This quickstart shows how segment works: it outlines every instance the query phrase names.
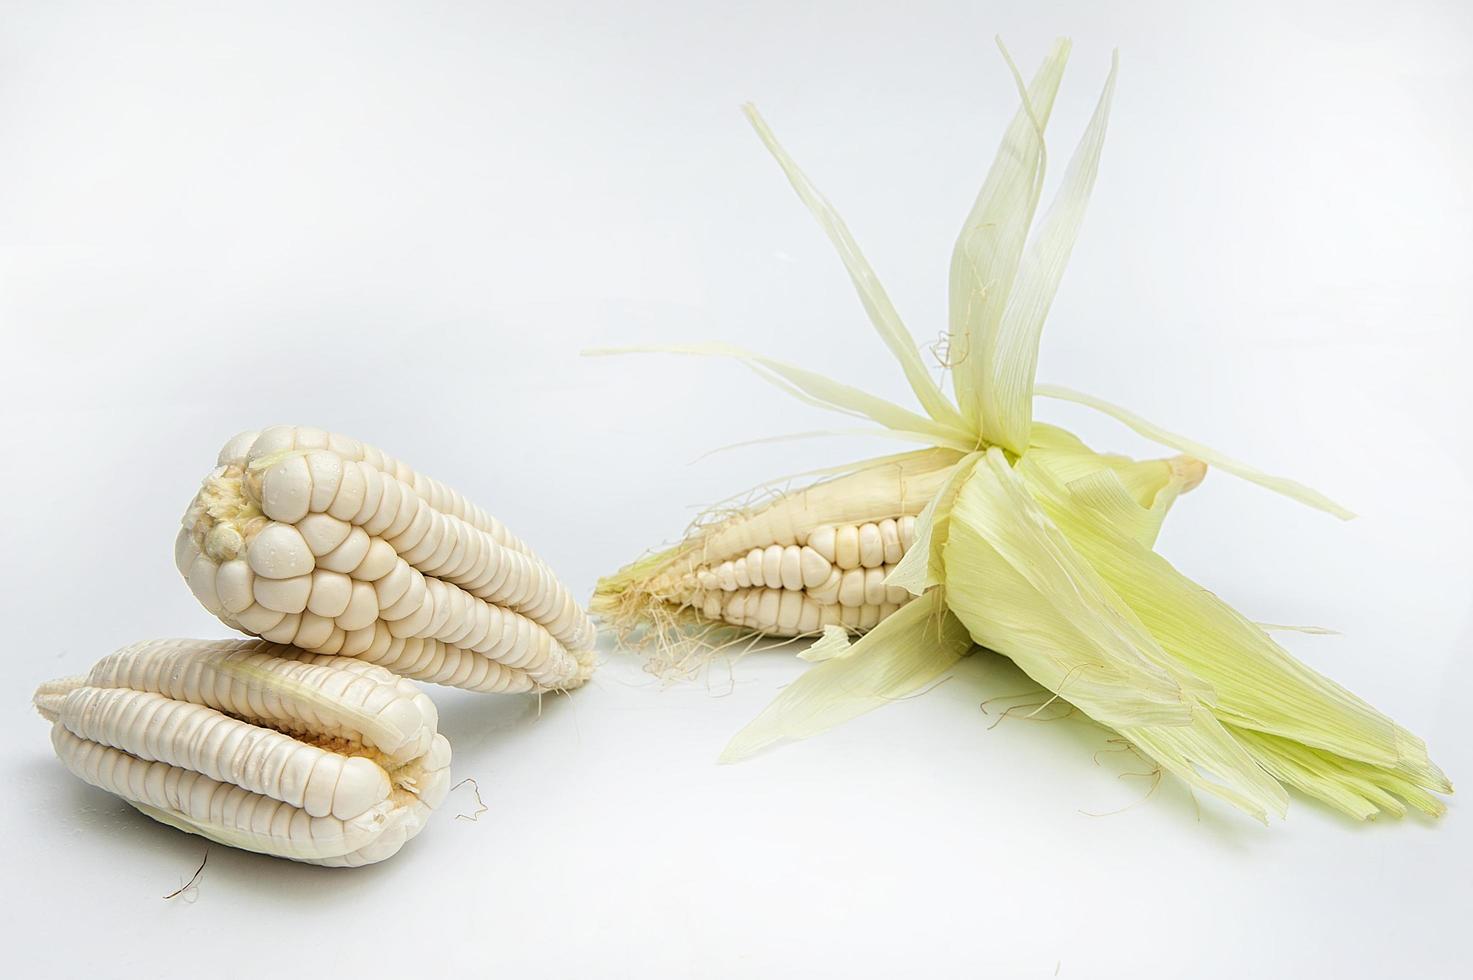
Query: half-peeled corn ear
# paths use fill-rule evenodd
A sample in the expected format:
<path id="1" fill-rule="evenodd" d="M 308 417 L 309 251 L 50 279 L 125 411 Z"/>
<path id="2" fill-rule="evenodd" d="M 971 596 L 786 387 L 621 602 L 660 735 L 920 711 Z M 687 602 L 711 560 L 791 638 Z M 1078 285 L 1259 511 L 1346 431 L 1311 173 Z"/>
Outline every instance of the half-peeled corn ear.
<path id="1" fill-rule="evenodd" d="M 134 643 L 99 661 L 86 676 L 47 683 L 35 695 L 36 708 L 53 723 L 52 742 L 59 757 L 80 779 L 120 796 L 155 820 L 230 846 L 316 864 L 355 867 L 389 858 L 417 833 L 449 790 L 450 745 L 437 729 L 435 706 L 415 685 L 377 666 L 347 658 L 316 655 L 262 641 L 166 639 Z"/>
<path id="2" fill-rule="evenodd" d="M 963 452 L 939 447 L 879 459 L 755 507 L 730 511 L 716 510 L 677 546 L 637 561 L 598 582 L 592 605 L 593 613 L 625 635 L 656 627 L 657 649 L 678 654 L 682 647 L 713 646 L 706 635 L 714 628 L 773 637 L 815 636 L 829 626 L 854 634 L 868 632 L 914 597 L 895 573 L 917 539 L 918 517 L 952 482 Z M 1052 441 L 1048 458 L 1071 475 L 1108 468 L 1130 480 L 1146 508 L 1160 500 L 1160 517 L 1177 494 L 1196 487 L 1206 469 L 1190 457 L 1143 461 L 1095 454 L 1064 432 L 1046 434 Z"/>
<path id="3" fill-rule="evenodd" d="M 1283 813 L 1291 786 L 1360 819 L 1417 809 L 1439 814 L 1451 785 L 1418 737 L 1293 658 L 1259 627 L 1173 568 L 1153 547 L 1175 499 L 1201 482 L 1208 464 L 1345 519 L 1351 512 L 1300 483 L 1268 474 L 1093 396 L 1035 382 L 1040 333 L 1069 257 L 1097 174 L 1116 76 L 1114 64 L 1052 203 L 1035 224 L 1047 158 L 1044 136 L 1071 45 L 1060 38 L 1029 82 L 1003 52 L 1021 100 L 953 251 L 946 364 L 956 399 L 948 400 L 848 228 L 751 106 L 748 119 L 838 251 L 871 321 L 915 394 L 917 411 L 804 367 L 723 344 L 684 344 L 655 350 L 732 358 L 809 404 L 872 421 L 880 434 L 931 448 L 826 471 L 844 474 L 751 510 L 714 514 L 675 548 L 643 559 L 600 582 L 592 607 L 631 645 L 653 646 L 657 666 L 683 666 L 748 634 L 824 633 L 802 656 L 815 664 L 728 745 L 723 760 L 736 760 L 785 739 L 805 738 L 889 702 L 923 691 L 976 645 L 1010 658 L 1047 691 L 1112 729 L 1163 770 L 1260 818 Z M 1034 396 L 1081 401 L 1186 456 L 1143 462 L 1093 451 L 1073 434 L 1033 418 Z"/>
<path id="4" fill-rule="evenodd" d="M 595 628 L 581 607 L 542 561 L 496 519 L 455 492 L 358 440 L 308 427 L 278 426 L 239 435 L 227 443 L 184 517 L 176 543 L 176 563 L 197 599 L 229 626 L 273 641 L 320 653 L 356 657 L 416 679 L 489 693 L 574 688 L 594 670 Z"/>

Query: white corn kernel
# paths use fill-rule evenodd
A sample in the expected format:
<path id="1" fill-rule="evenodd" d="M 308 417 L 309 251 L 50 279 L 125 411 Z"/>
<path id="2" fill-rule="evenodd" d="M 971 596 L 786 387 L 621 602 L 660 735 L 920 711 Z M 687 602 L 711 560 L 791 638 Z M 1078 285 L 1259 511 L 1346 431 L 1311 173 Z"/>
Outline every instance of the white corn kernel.
<path id="1" fill-rule="evenodd" d="M 305 609 L 312 589 L 312 576 L 308 574 L 288 579 L 271 579 L 258 576 L 254 582 L 253 590 L 255 601 L 265 608 L 285 613 L 300 613 Z"/>
<path id="2" fill-rule="evenodd" d="M 254 601 L 253 587 L 254 575 L 246 561 L 239 559 L 223 562 L 218 568 L 216 575 L 216 588 L 223 607 L 228 613 L 237 614 L 250 606 Z"/>
<path id="3" fill-rule="evenodd" d="M 781 586 L 786 590 L 799 591 L 804 587 L 803 583 L 801 549 L 795 545 L 783 547 L 780 571 Z"/>
<path id="4" fill-rule="evenodd" d="M 863 604 L 865 595 L 866 570 L 859 568 L 853 568 L 843 572 L 838 592 L 838 602 L 845 606 L 858 606 Z"/>
<path id="5" fill-rule="evenodd" d="M 801 591 L 785 589 L 781 593 L 776 623 L 778 630 L 783 633 L 789 633 L 796 632 L 803 607 L 804 596 Z"/>
<path id="6" fill-rule="evenodd" d="M 717 569 L 717 578 L 722 591 L 732 592 L 738 587 L 733 563 L 729 560 L 720 564 Z"/>
<path id="7" fill-rule="evenodd" d="M 883 567 L 871 567 L 864 570 L 864 604 L 878 606 L 886 600 L 886 588 L 884 584 L 885 572 Z"/>
<path id="8" fill-rule="evenodd" d="M 346 574 L 351 573 L 360 566 L 369 552 L 372 539 L 360 528 L 352 527 L 344 541 L 331 551 L 317 559 L 317 565 L 327 570 Z"/>
<path id="9" fill-rule="evenodd" d="M 815 529 L 809 536 L 807 544 L 822 556 L 826 561 L 833 563 L 836 559 L 836 538 L 835 529 L 831 526 L 825 525 Z"/>
<path id="10" fill-rule="evenodd" d="M 346 575 L 318 568 L 311 576 L 311 590 L 306 607 L 315 614 L 330 619 L 336 618 L 346 610 L 352 593 L 353 581 Z"/>
<path id="11" fill-rule="evenodd" d="M 813 588 L 820 585 L 826 581 L 832 568 L 831 563 L 818 552 L 810 546 L 804 546 L 801 555 L 801 575 L 803 587 L 808 588 Z"/>
<path id="12" fill-rule="evenodd" d="M 783 545 L 774 544 L 769 546 L 764 550 L 762 564 L 763 579 L 766 587 L 771 588 L 782 588 L 782 562 L 784 551 Z"/>
<path id="13" fill-rule="evenodd" d="M 301 534 L 291 524 L 271 523 L 261 530 L 249 544 L 247 556 L 252 569 L 258 576 L 270 579 L 286 579 L 309 573 L 315 566 L 314 558 Z"/>
<path id="14" fill-rule="evenodd" d="M 859 531 L 857 527 L 850 525 L 836 529 L 834 565 L 846 570 L 860 567 L 859 538 Z"/>
<path id="15" fill-rule="evenodd" d="M 748 575 L 751 586 L 760 588 L 764 586 L 766 582 L 763 571 L 763 550 L 754 548 L 748 554 L 746 560 Z"/>
<path id="16" fill-rule="evenodd" d="M 774 588 L 766 588 L 761 591 L 756 618 L 758 622 L 764 624 L 764 629 L 776 625 L 783 590 Z"/>
<path id="17" fill-rule="evenodd" d="M 313 556 L 319 559 L 335 551 L 348 537 L 353 529 L 349 524 L 331 517 L 324 513 L 312 513 L 301 519 L 296 525 Z"/>
<path id="18" fill-rule="evenodd" d="M 898 563 L 903 556 L 903 549 L 900 542 L 897 522 L 893 519 L 888 518 L 877 523 L 881 539 L 884 563 L 890 565 Z"/>
<path id="19" fill-rule="evenodd" d="M 820 586 L 808 589 L 808 594 L 816 601 L 826 605 L 839 603 L 839 591 L 843 580 L 844 572 L 836 567 L 831 567 L 828 576 Z"/>
<path id="20" fill-rule="evenodd" d="M 902 549 L 907 552 L 915 542 L 915 529 L 916 517 L 908 515 L 897 520 L 897 529 Z"/>
<path id="21" fill-rule="evenodd" d="M 289 457 L 267 468 L 261 479 L 261 510 L 270 519 L 292 525 L 301 519 L 309 512 L 312 487 L 311 477 L 306 459 L 300 455 Z"/>
<path id="22" fill-rule="evenodd" d="M 859 561 L 861 566 L 867 568 L 878 567 L 884 563 L 884 556 L 883 545 L 879 529 L 874 523 L 865 523 L 858 528 Z"/>
<path id="23" fill-rule="evenodd" d="M 811 598 L 805 596 L 802 603 L 802 608 L 796 629 L 800 635 L 813 633 L 819 630 L 822 606 Z"/>

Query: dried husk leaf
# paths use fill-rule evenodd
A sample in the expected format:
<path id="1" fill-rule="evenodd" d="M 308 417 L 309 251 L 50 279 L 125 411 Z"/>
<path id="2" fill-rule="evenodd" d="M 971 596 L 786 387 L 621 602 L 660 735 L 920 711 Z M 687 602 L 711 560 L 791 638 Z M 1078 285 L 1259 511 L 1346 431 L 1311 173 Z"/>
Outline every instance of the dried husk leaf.
<path id="1" fill-rule="evenodd" d="M 939 592 L 909 603 L 850 645 L 842 630 L 832 630 L 815 644 L 818 663 L 789 685 L 757 718 L 733 738 L 720 757 L 723 762 L 736 762 L 784 739 L 801 739 L 820 733 L 896 699 L 911 695 L 937 680 L 971 649 L 972 643 L 966 631 L 941 600 Z"/>

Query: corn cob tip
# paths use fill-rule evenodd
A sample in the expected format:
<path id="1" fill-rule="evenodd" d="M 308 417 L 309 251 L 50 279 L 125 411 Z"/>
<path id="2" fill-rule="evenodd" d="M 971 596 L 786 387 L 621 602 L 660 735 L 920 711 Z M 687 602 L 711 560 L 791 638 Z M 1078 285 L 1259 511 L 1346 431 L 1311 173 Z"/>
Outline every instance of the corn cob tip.
<path id="1" fill-rule="evenodd" d="M 38 687 L 33 697 L 33 705 L 41 716 L 49 722 L 55 722 L 58 718 L 60 707 L 70 692 L 86 683 L 85 677 L 75 676 L 45 682 Z"/>
<path id="2" fill-rule="evenodd" d="M 1208 465 L 1204 461 L 1188 455 L 1183 454 L 1170 458 L 1169 463 L 1173 476 L 1182 480 L 1181 493 L 1189 492 L 1200 485 L 1205 478 L 1208 470 Z"/>

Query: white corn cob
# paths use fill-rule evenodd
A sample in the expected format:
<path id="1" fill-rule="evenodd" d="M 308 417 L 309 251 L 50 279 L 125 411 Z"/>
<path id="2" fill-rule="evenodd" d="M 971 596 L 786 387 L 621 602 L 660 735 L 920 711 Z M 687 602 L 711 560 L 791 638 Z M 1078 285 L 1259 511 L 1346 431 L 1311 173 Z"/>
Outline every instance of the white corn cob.
<path id="1" fill-rule="evenodd" d="M 857 525 L 822 525 L 800 536 L 802 543 L 756 547 L 731 559 L 703 564 L 681 576 L 672 592 L 672 600 L 699 609 L 704 617 L 776 636 L 794 636 L 814 633 L 831 624 L 861 631 L 871 628 L 912 596 L 903 589 L 884 585 L 884 581 L 914 540 L 915 516 L 906 514 Z"/>
<path id="2" fill-rule="evenodd" d="M 675 548 L 635 564 L 600 582 L 594 601 L 594 611 L 614 625 L 634 623 L 665 610 L 674 615 L 693 613 L 700 618 L 766 635 L 787 637 L 814 634 L 833 624 L 858 633 L 872 628 L 912 597 L 905 589 L 885 585 L 885 579 L 914 542 L 916 518 L 944 483 L 959 454 L 941 451 L 899 459 L 833 479 L 701 527 Z"/>
<path id="3" fill-rule="evenodd" d="M 435 706 L 415 685 L 379 667 L 347 658 L 317 655 L 259 640 L 166 639 L 134 643 L 99 661 L 86 676 L 47 683 L 35 695 L 36 708 L 53 723 L 52 742 L 59 757 L 79 778 L 119 796 L 155 820 L 227 845 L 316 864 L 354 867 L 387 859 L 419 831 L 449 790 L 450 745 L 438 732 Z"/>
<path id="4" fill-rule="evenodd" d="M 278 426 L 237 436 L 227 443 L 185 516 L 176 543 L 176 563 L 196 597 L 228 626 L 314 652 L 361 658 L 412 678 L 487 692 L 513 692 L 574 687 L 586 680 L 594 666 L 595 626 L 550 570 L 497 520 L 456 493 L 363 442 L 309 427 Z"/>

